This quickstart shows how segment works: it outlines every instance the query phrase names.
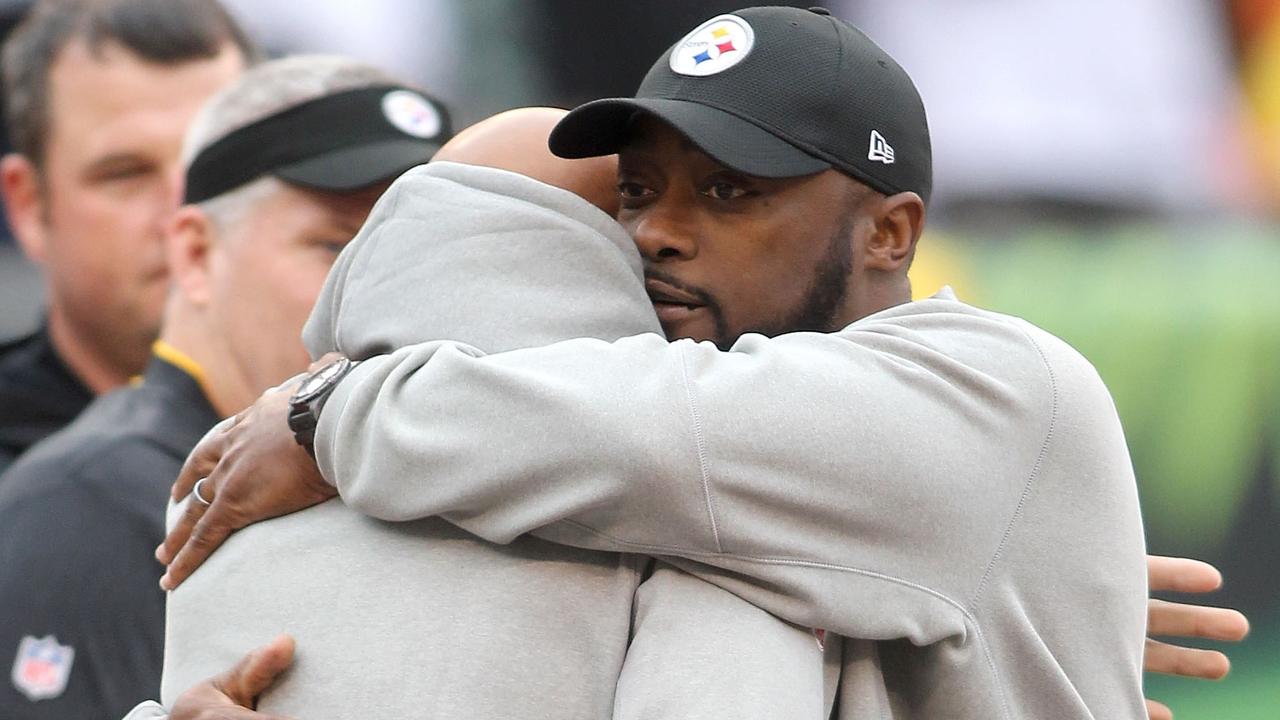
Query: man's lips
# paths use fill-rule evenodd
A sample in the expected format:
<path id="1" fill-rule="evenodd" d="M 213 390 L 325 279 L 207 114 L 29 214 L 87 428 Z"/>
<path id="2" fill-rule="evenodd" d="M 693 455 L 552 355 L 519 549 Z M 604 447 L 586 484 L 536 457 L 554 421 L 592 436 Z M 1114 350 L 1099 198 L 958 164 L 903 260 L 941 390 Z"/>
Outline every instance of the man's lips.
<path id="1" fill-rule="evenodd" d="M 653 303 L 653 309 L 658 315 L 658 321 L 665 323 L 675 323 L 688 318 L 697 311 L 703 309 L 704 304 L 693 295 L 654 278 L 648 278 L 644 284 L 645 291 L 649 293 L 649 301 Z"/>
<path id="2" fill-rule="evenodd" d="M 646 290 L 650 297 L 652 302 L 659 303 L 700 307 L 705 304 L 694 295 L 655 278 L 647 278 L 645 282 Z"/>
<path id="3" fill-rule="evenodd" d="M 704 303 L 691 294 L 687 293 L 659 280 L 648 278 L 645 283 L 646 290 L 649 296 L 659 320 L 665 324 L 684 320 L 705 307 Z"/>

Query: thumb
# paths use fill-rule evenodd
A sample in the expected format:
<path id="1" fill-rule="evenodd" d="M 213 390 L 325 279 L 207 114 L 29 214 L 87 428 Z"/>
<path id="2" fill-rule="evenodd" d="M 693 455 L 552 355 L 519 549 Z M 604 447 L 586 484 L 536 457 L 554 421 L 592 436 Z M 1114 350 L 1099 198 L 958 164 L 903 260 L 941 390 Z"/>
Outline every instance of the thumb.
<path id="1" fill-rule="evenodd" d="M 239 705 L 251 709 L 255 706 L 256 700 L 291 664 L 295 648 L 295 641 L 289 635 L 280 635 L 267 644 L 252 651 L 241 660 L 236 666 L 213 681 L 217 688 Z"/>

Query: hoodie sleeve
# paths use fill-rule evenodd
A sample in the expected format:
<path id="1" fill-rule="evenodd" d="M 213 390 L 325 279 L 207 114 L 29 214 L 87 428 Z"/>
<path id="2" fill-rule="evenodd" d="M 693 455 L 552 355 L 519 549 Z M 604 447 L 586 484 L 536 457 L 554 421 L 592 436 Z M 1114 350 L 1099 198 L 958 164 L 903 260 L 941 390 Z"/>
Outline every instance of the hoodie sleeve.
<path id="1" fill-rule="evenodd" d="M 322 471 L 351 506 L 378 518 L 398 520 L 438 515 L 489 541 L 504 543 L 526 532 L 568 545 L 660 555 L 790 621 L 858 637 L 907 636 L 924 643 L 963 631 L 969 601 L 981 591 L 1054 445 L 1054 420 L 1061 382 L 1081 383 L 1059 367 L 1056 385 L 1039 348 L 1018 325 L 958 311 L 855 325 L 835 335 L 746 336 L 728 353 L 687 341 L 671 343 L 650 334 L 609 343 L 586 339 L 493 355 L 450 343 L 428 343 L 369 360 L 342 382 L 321 416 L 316 448 Z M 1102 462 L 1125 467 L 1099 480 L 1123 489 L 1128 459 L 1104 388 Z M 1096 400 L 1101 385 L 1093 375 L 1090 393 Z"/>

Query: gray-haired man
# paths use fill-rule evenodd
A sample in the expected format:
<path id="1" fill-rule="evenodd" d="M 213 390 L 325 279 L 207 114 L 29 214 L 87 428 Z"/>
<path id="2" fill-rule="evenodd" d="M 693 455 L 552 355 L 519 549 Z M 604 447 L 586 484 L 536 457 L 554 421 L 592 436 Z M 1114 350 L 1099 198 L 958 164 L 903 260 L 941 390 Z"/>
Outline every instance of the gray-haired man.
<path id="1" fill-rule="evenodd" d="M 448 120 L 439 105 L 375 68 L 342 58 L 306 56 L 263 63 L 209 103 L 195 120 L 186 141 L 186 204 L 168 219 L 165 232 L 171 284 L 162 330 L 140 384 L 102 397 L 69 427 L 40 444 L 11 467 L 0 490 L 0 615 L 0 646 L 16 653 L 10 682 L 0 686 L 0 714 L 7 718 L 118 718 L 141 697 L 156 695 L 160 685 L 165 596 L 156 586 L 152 549 L 163 536 L 166 490 L 191 447 L 219 419 L 233 414 L 267 388 L 306 368 L 309 359 L 297 337 L 334 259 L 360 227 L 373 204 L 389 182 L 407 168 L 426 161 L 449 136 Z"/>

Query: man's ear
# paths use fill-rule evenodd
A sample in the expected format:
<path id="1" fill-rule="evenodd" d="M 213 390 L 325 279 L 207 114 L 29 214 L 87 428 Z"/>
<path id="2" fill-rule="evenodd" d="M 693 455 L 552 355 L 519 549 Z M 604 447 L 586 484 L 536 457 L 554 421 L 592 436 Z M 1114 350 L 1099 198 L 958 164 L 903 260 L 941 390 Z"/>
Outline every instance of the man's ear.
<path id="1" fill-rule="evenodd" d="M 866 249 L 866 267 L 887 272 L 905 272 L 913 255 L 915 246 L 924 228 L 926 213 L 925 204 L 918 194 L 911 192 L 902 192 L 879 199 L 879 209 L 876 215 L 875 230 L 868 241 Z"/>
<path id="2" fill-rule="evenodd" d="M 6 211 L 12 231 L 27 258 L 37 264 L 43 264 L 46 256 L 47 227 L 45 222 L 47 210 L 45 206 L 39 171 L 28 157 L 17 153 L 10 153 L 0 159 L 0 192 L 3 196 Z"/>
<path id="3" fill-rule="evenodd" d="M 211 269 L 213 249 L 216 242 L 216 227 L 210 219 L 197 205 L 186 205 L 179 208 L 170 218 L 165 228 L 166 257 L 173 287 L 195 306 L 206 306 L 211 296 Z"/>

